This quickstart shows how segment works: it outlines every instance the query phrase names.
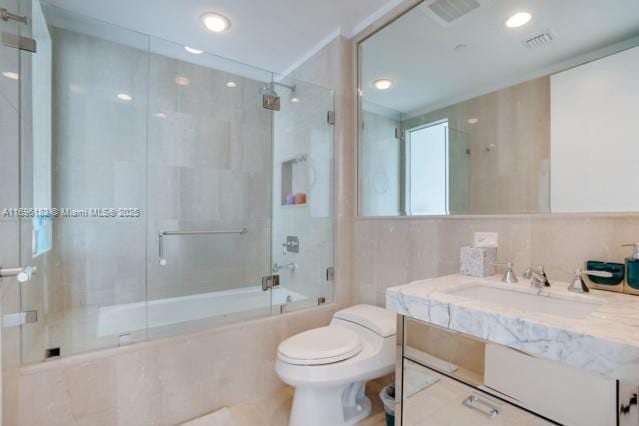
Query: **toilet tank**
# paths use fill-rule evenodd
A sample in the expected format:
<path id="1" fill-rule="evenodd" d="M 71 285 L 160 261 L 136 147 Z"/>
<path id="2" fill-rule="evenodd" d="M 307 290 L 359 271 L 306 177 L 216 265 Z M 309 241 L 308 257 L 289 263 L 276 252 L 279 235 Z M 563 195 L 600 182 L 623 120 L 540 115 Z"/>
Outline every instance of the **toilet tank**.
<path id="1" fill-rule="evenodd" d="M 384 338 L 396 335 L 396 315 L 388 310 L 375 306 L 362 304 L 350 307 L 336 312 L 332 318 L 356 324 L 365 328 Z"/>

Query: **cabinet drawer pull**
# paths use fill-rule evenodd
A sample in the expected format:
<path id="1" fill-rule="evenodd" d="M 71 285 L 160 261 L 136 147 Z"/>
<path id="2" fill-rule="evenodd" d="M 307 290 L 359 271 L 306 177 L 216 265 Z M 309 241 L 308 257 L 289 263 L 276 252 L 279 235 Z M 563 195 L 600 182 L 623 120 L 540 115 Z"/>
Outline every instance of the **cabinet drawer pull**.
<path id="1" fill-rule="evenodd" d="M 477 395 L 470 395 L 461 403 L 467 407 L 475 410 L 491 418 L 496 416 L 500 413 L 500 409 L 496 406 L 485 400 L 480 399 Z"/>

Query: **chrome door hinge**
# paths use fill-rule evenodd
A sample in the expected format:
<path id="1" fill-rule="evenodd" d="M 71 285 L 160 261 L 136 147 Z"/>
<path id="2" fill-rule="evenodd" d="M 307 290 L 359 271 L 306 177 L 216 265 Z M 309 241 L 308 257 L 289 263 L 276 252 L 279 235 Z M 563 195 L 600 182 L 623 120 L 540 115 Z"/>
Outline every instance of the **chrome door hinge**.
<path id="1" fill-rule="evenodd" d="M 34 311 L 29 311 L 21 312 L 10 314 L 3 315 L 2 324 L 2 328 L 7 328 L 14 327 L 37 322 L 38 316 L 37 311 L 33 310 Z"/>
<path id="2" fill-rule="evenodd" d="M 328 111 L 327 114 L 327 123 L 330 125 L 335 125 L 335 120 L 336 120 L 334 111 Z"/>
<path id="3" fill-rule="evenodd" d="M 399 128 L 395 128 L 395 138 L 400 140 L 405 138 L 405 132 L 404 130 Z"/>
<path id="4" fill-rule="evenodd" d="M 125 334 L 121 334 L 118 336 L 119 346 L 124 346 L 132 343 L 132 335 L 129 333 L 123 333 Z"/>
<path id="5" fill-rule="evenodd" d="M 34 39 L 6 32 L 2 32 L 0 35 L 0 43 L 5 46 L 33 53 L 36 53 L 37 47 L 36 42 Z"/>
<path id="6" fill-rule="evenodd" d="M 333 281 L 335 277 L 335 271 L 334 267 L 330 267 L 326 269 L 326 280 L 329 281 Z"/>
<path id="7" fill-rule="evenodd" d="M 263 291 L 267 291 L 267 290 L 279 287 L 280 283 L 280 276 L 278 275 L 270 275 L 268 276 L 263 276 L 262 279 L 262 289 Z"/>

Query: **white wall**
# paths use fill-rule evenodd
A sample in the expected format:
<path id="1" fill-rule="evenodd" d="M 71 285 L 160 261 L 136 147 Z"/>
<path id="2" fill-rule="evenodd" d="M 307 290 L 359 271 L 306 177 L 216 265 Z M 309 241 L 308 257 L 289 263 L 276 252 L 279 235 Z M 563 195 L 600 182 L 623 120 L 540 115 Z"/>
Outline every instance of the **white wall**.
<path id="1" fill-rule="evenodd" d="M 636 181 L 639 170 L 639 146 L 636 126 L 639 110 L 639 46 L 554 75 L 551 78 L 551 207 L 553 212 L 622 212 L 639 211 L 639 186 Z"/>

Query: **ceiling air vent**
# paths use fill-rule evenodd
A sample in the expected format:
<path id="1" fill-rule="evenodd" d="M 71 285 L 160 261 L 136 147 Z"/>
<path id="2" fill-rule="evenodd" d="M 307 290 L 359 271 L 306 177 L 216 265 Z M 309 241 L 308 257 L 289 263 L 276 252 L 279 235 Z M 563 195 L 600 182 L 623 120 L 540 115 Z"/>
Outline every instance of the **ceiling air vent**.
<path id="1" fill-rule="evenodd" d="M 419 7 L 423 12 L 441 24 L 446 27 L 454 23 L 464 16 L 488 3 L 491 0 L 427 0 Z"/>
<path id="2" fill-rule="evenodd" d="M 541 47 L 550 43 L 554 40 L 552 36 L 549 32 L 543 32 L 545 33 L 538 34 L 526 40 L 525 40 L 524 44 L 530 48 L 534 48 Z"/>

